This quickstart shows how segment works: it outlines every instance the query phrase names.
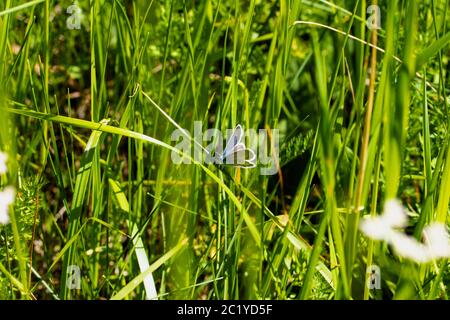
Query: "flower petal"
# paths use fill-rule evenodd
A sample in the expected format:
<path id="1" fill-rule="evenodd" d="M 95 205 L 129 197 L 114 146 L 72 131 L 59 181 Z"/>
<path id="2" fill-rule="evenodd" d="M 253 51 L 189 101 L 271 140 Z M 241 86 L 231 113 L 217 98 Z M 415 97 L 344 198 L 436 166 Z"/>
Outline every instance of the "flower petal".
<path id="1" fill-rule="evenodd" d="M 435 259 L 441 258 L 450 257 L 450 245 L 448 233 L 444 224 L 438 223 L 432 223 L 424 229 L 423 234 L 424 234 L 425 242 L 429 251 L 430 258 Z"/>
<path id="2" fill-rule="evenodd" d="M 6 164 L 8 157 L 6 153 L 0 152 L 0 174 L 3 174 L 7 172 L 7 166 Z"/>
<path id="3" fill-rule="evenodd" d="M 408 218 L 404 208 L 398 200 L 394 199 L 393 200 L 389 200 L 385 203 L 382 217 L 385 222 L 392 228 L 402 228 L 406 227 Z"/>
<path id="4" fill-rule="evenodd" d="M 360 227 L 361 231 L 367 236 L 372 239 L 377 240 L 387 240 L 391 231 L 391 229 L 389 225 L 380 217 L 374 217 L 372 218 L 366 218 L 361 222 Z"/>
<path id="5" fill-rule="evenodd" d="M 15 194 L 15 189 L 12 187 L 8 187 L 1 191 L 0 194 L 0 224 L 5 224 L 9 223 L 9 206 L 14 202 Z"/>
<path id="6" fill-rule="evenodd" d="M 396 253 L 400 256 L 404 258 L 410 259 L 419 263 L 427 262 L 430 260 L 429 253 L 426 247 L 415 239 L 416 238 L 411 237 L 399 232 L 393 232 L 390 238 L 390 242 L 394 249 Z"/>

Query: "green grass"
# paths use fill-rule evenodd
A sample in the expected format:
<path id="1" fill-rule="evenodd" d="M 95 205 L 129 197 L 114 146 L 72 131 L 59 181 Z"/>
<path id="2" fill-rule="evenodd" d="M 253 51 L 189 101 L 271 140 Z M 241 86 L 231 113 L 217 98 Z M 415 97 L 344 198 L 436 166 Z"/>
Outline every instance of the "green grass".
<path id="1" fill-rule="evenodd" d="M 80 30 L 67 28 L 68 9 L 72 2 L 6 0 L 0 4 L 0 151 L 9 153 L 8 173 L 0 177 L 0 190 L 12 184 L 18 192 L 8 225 L 0 225 L 0 299 L 448 299 L 450 275 L 446 258 L 422 265 L 398 256 L 387 243 L 371 240 L 358 230 L 363 217 L 380 215 L 385 201 L 397 197 L 411 213 L 407 232 L 420 240 L 424 227 L 434 221 L 448 224 L 450 194 L 449 103 L 449 0 L 383 0 L 177 1 L 77 1 L 83 13 Z M 171 152 L 179 153 L 170 137 L 175 129 L 185 128 L 193 135 L 195 121 L 201 121 L 204 128 L 231 129 L 240 123 L 246 128 L 280 130 L 279 172 L 271 176 L 259 175 L 259 167 L 249 170 L 198 163 L 191 154 L 180 154 L 193 163 L 177 165 L 171 161 Z M 381 268 L 381 290 L 368 290 L 366 268 L 374 264 Z M 381 29 L 367 29 L 368 5 L 379 4 L 381 11 Z M 81 289 L 71 290 L 69 267 L 75 265 L 81 269 Z"/>

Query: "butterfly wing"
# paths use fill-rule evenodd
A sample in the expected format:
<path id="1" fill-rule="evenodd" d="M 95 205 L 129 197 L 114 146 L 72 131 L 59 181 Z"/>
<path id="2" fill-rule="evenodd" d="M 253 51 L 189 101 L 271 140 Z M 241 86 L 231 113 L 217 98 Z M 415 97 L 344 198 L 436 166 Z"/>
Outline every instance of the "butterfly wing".
<path id="1" fill-rule="evenodd" d="M 223 155 L 223 159 L 233 152 L 234 148 L 238 145 L 242 143 L 244 132 L 241 125 L 238 124 L 234 130 L 232 134 L 228 140 L 224 150 L 222 154 Z"/>
<path id="2" fill-rule="evenodd" d="M 256 156 L 255 152 L 251 149 L 249 148 L 250 149 L 245 149 L 245 159 L 244 164 L 239 167 L 246 168 L 252 168 L 256 167 Z"/>
<path id="3" fill-rule="evenodd" d="M 256 156 L 253 150 L 246 148 L 244 144 L 240 143 L 233 148 L 231 152 L 224 157 L 223 162 L 225 164 L 232 165 L 237 167 L 248 168 L 254 168 L 256 165 Z"/>
<path id="4" fill-rule="evenodd" d="M 237 125 L 232 134 L 228 140 L 225 148 L 222 154 L 221 154 L 216 157 L 217 163 L 231 165 L 237 167 L 248 168 L 252 168 L 256 167 L 256 155 L 253 150 L 247 148 L 243 142 L 244 132 L 241 125 Z"/>

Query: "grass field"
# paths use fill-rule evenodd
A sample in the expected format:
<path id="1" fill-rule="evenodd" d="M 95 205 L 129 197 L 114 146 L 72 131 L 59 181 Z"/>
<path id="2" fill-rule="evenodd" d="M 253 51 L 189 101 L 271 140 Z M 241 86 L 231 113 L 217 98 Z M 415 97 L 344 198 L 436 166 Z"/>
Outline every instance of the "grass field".
<path id="1" fill-rule="evenodd" d="M 450 194 L 450 63 L 450 0 L 234 0 L 146 0 L 34 1 L 2 0 L 0 10 L 0 299 L 447 299 L 450 292 L 450 246 L 447 235 Z M 246 130 L 262 130 L 269 162 L 264 162 L 259 151 L 253 168 L 249 148 L 258 142 L 250 136 L 242 140 L 247 166 L 207 164 L 195 152 L 208 144 L 196 135 L 196 125 L 225 132 L 239 125 Z M 188 148 L 180 151 L 174 132 L 187 142 Z M 212 146 L 228 140 L 212 139 Z M 275 170 L 263 173 L 269 163 Z"/>

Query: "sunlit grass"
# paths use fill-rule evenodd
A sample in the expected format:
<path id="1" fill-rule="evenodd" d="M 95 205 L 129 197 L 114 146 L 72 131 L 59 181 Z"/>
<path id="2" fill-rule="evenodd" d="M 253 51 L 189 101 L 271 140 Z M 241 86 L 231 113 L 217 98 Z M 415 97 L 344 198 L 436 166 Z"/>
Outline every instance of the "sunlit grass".
<path id="1" fill-rule="evenodd" d="M 434 222 L 447 224 L 450 196 L 450 178 L 448 74 L 450 33 L 447 27 L 449 0 L 229 1 L 78 1 L 82 14 L 79 29 L 67 27 L 69 1 L 5 1 L 0 6 L 0 151 L 8 155 L 7 172 L 0 175 L 0 189 L 13 185 L 17 192 L 15 205 L 9 209 L 10 224 L 0 225 L 0 299 L 438 299 L 447 299 L 449 275 L 447 258 L 421 263 L 402 257 L 388 241 L 374 241 L 360 231 L 362 218 L 381 215 L 386 202 L 395 199 L 411 212 L 404 232 L 420 241 L 427 226 Z M 281 137 L 276 175 L 260 175 L 260 167 L 247 169 L 201 163 L 191 154 L 181 154 L 170 137 L 174 130 L 184 128 L 193 134 L 195 121 L 202 121 L 203 128 L 232 129 L 238 124 L 250 129 L 280 130 Z M 380 267 L 381 289 L 367 287 L 369 266 Z M 369 28 L 370 4 L 380 6 L 380 29 Z M 72 265 L 81 271 L 80 289 L 72 288 Z M 173 151 L 192 163 L 176 165 L 170 160 Z"/>

